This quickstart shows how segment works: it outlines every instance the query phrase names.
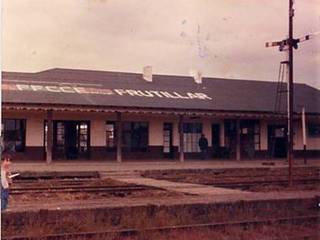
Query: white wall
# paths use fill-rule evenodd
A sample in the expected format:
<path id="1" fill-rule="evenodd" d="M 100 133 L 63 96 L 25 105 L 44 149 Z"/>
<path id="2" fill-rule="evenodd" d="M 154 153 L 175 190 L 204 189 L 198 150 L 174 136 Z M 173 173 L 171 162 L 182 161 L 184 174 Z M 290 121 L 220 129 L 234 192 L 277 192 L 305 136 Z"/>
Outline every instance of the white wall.
<path id="1" fill-rule="evenodd" d="M 296 121 L 294 124 L 295 129 L 294 142 L 294 149 L 298 150 L 302 150 L 303 148 L 303 140 L 302 125 L 301 121 Z M 306 128 L 306 145 L 308 150 L 320 150 L 320 137 L 312 137 L 308 136 L 308 128 Z M 308 127 L 308 120 L 306 120 L 306 124 Z M 318 123 L 319 124 L 320 124 L 319 120 Z"/>
<path id="2" fill-rule="evenodd" d="M 177 118 L 175 121 L 174 119 L 173 130 L 173 145 L 175 146 L 179 146 L 179 122 Z"/>
<path id="3" fill-rule="evenodd" d="M 211 146 L 212 144 L 212 134 L 211 127 L 212 121 L 209 119 L 199 119 L 199 121 L 203 123 L 203 133 L 206 137 L 208 141 L 208 145 Z"/>
<path id="4" fill-rule="evenodd" d="M 286 122 L 282 121 L 267 121 L 263 120 L 259 123 L 261 123 L 260 128 L 261 126 L 261 150 L 267 150 L 268 148 L 268 133 L 267 129 L 268 125 L 282 124 L 286 124 Z M 302 126 L 301 120 L 298 120 L 294 122 L 294 150 L 302 150 L 303 148 Z M 318 137 L 312 137 L 308 136 L 308 131 L 307 133 L 307 139 L 306 137 L 307 145 L 307 149 L 312 150 L 320 150 L 320 138 Z M 308 124 L 308 119 L 306 122 L 307 126 Z"/>
<path id="5" fill-rule="evenodd" d="M 91 129 L 90 145 L 93 146 L 105 146 L 106 144 L 106 121 L 103 119 L 92 119 L 90 125 Z"/>
<path id="6" fill-rule="evenodd" d="M 44 125 L 44 113 L 38 112 L 26 112 L 20 111 L 22 112 L 12 111 L 3 111 L 2 114 L 3 114 L 2 118 L 17 119 L 26 119 L 26 146 L 43 146 L 44 136 L 43 131 Z"/>
<path id="7" fill-rule="evenodd" d="M 173 146 L 179 146 L 178 120 L 178 116 L 157 115 L 122 114 L 122 121 L 145 121 L 149 122 L 149 145 L 154 146 L 163 146 L 163 122 L 169 122 L 173 123 Z M 54 120 L 89 120 L 91 123 L 91 146 L 105 146 L 106 137 L 105 124 L 106 121 L 115 121 L 117 116 L 113 113 L 74 113 L 56 112 L 52 115 Z M 26 140 L 26 146 L 43 146 L 43 123 L 47 113 L 42 112 L 10 111 L 3 111 L 3 118 L 27 119 Z M 220 138 L 221 146 L 224 146 L 224 125 L 223 120 L 213 119 L 208 118 L 192 119 L 185 118 L 184 122 L 203 122 L 203 131 L 207 138 L 210 146 L 212 141 L 211 130 L 211 123 L 220 123 Z M 273 124 L 284 124 L 284 121 L 260 120 L 261 150 L 268 150 L 267 126 Z M 299 150 L 303 149 L 301 120 L 295 122 L 294 149 Z M 320 150 L 320 138 L 310 137 L 307 134 L 307 149 L 312 150 Z"/>
<path id="8" fill-rule="evenodd" d="M 161 119 L 151 119 L 151 121 L 149 123 L 149 145 L 152 146 L 162 146 L 163 144 L 163 120 Z"/>
<path id="9" fill-rule="evenodd" d="M 44 140 L 44 123 L 42 118 L 35 118 L 29 117 L 31 118 L 27 118 L 26 125 L 26 146 L 43 146 Z"/>

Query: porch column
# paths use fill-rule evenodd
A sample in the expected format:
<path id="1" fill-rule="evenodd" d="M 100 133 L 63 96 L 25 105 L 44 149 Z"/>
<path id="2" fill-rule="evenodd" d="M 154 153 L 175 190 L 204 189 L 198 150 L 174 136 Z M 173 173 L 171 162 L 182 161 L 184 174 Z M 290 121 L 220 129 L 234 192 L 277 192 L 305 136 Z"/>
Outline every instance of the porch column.
<path id="1" fill-rule="evenodd" d="M 179 115 L 179 158 L 180 162 L 184 162 L 184 149 L 183 132 L 183 115 Z"/>
<path id="2" fill-rule="evenodd" d="M 122 127 L 121 112 L 116 112 L 116 129 L 117 149 L 117 162 L 122 162 Z"/>
<path id="3" fill-rule="evenodd" d="M 47 113 L 47 137 L 46 154 L 46 163 L 48 163 L 48 164 L 52 162 L 52 155 L 53 137 L 53 122 L 52 120 L 53 114 L 52 110 L 48 110 Z"/>
<path id="4" fill-rule="evenodd" d="M 241 158 L 241 150 L 240 135 L 240 121 L 238 118 L 236 121 L 236 160 L 240 160 Z"/>

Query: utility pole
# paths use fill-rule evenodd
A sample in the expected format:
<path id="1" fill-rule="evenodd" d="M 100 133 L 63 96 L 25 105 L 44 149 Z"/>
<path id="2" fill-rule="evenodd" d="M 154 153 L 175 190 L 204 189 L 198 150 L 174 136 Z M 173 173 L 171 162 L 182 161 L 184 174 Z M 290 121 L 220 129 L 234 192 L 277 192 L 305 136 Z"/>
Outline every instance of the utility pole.
<path id="1" fill-rule="evenodd" d="M 293 4 L 293 0 L 289 0 L 289 37 L 288 41 L 289 53 L 289 69 L 288 90 L 288 132 L 287 136 L 288 142 L 287 154 L 287 158 L 289 166 L 289 177 L 288 175 L 289 186 L 293 185 L 292 184 L 292 176 L 293 154 L 293 47 L 294 43 L 293 36 L 293 19 L 294 13 Z"/>
<path id="2" fill-rule="evenodd" d="M 288 125 L 287 134 L 287 159 L 289 167 L 288 170 L 288 181 L 290 187 L 293 181 L 292 177 L 293 159 L 293 134 L 294 136 L 293 127 L 293 48 L 298 50 L 298 43 L 300 43 L 311 39 L 316 35 L 320 34 L 320 31 L 312 33 L 296 39 L 293 38 L 293 19 L 294 15 L 293 2 L 295 0 L 289 0 L 289 38 L 279 41 L 272 42 L 268 42 L 264 45 L 267 47 L 273 47 L 278 46 L 280 51 L 288 51 L 288 61 L 287 61 L 289 73 L 287 88 L 288 92 L 287 99 L 287 121 Z"/>
<path id="3" fill-rule="evenodd" d="M 302 121 L 302 127 L 303 143 L 303 150 L 304 164 L 307 164 L 306 149 L 306 125 L 305 112 L 305 108 L 303 105 L 302 110 L 302 117 L 301 115 Z"/>

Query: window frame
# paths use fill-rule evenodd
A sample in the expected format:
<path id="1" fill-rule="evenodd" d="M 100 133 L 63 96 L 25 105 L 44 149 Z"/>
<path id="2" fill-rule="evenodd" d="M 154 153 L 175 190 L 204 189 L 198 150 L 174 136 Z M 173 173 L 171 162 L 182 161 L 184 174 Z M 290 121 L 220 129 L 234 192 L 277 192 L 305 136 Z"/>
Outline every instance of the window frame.
<path id="1" fill-rule="evenodd" d="M 3 142 L 3 149 L 4 151 L 17 152 L 25 152 L 26 146 L 26 133 L 27 121 L 26 119 L 14 118 L 2 118 L 1 134 Z M 6 130 L 6 126 L 5 126 L 7 121 L 14 121 L 14 130 Z M 8 141 L 7 136 L 9 131 L 13 132 L 9 134 L 14 135 L 15 135 L 15 138 Z M 5 142 L 9 142 L 13 143 L 14 141 L 14 145 L 11 146 L 13 147 L 9 147 L 10 143 Z M 16 142 L 21 142 L 20 147 Z M 7 149 L 8 147 L 13 148 L 8 150 Z M 19 123 L 19 124 L 16 123 L 20 122 Z"/>
<path id="2" fill-rule="evenodd" d="M 184 122 L 183 125 L 183 136 L 184 152 L 187 153 L 200 153 L 201 151 L 199 145 L 199 140 L 203 131 L 203 123 L 201 122 Z"/>
<path id="3" fill-rule="evenodd" d="M 320 123 L 308 123 L 307 126 L 307 136 L 310 138 L 320 138 Z"/>
<path id="4" fill-rule="evenodd" d="M 114 121 L 106 121 L 105 125 L 105 129 L 106 137 L 105 142 L 107 151 L 115 151 L 117 147 L 117 135 L 116 122 Z M 112 140 L 109 139 L 112 139 L 108 137 L 108 132 L 112 134 L 109 134 L 113 136 L 113 142 L 114 143 L 110 144 Z M 113 125 L 112 130 L 108 130 L 107 125 Z"/>

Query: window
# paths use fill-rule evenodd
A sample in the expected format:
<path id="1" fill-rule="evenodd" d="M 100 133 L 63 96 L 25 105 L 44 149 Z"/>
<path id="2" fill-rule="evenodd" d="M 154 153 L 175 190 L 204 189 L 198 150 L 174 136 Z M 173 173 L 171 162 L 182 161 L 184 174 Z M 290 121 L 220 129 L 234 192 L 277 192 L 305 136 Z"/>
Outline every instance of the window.
<path id="1" fill-rule="evenodd" d="M 116 146 L 116 137 L 115 126 L 115 122 L 109 121 L 107 121 L 106 124 L 106 145 L 107 149 L 114 149 Z"/>
<path id="2" fill-rule="evenodd" d="M 60 146 L 64 146 L 65 144 L 65 126 L 64 122 L 57 122 L 56 139 L 56 144 Z"/>
<path id="3" fill-rule="evenodd" d="M 261 143 L 260 128 L 260 122 L 256 122 L 254 125 L 254 138 L 255 150 L 260 150 L 261 148 Z"/>
<path id="4" fill-rule="evenodd" d="M 2 132 L 4 148 L 4 151 L 15 152 L 23 152 L 25 149 L 25 142 L 26 124 L 26 120 L 22 119 L 3 119 L 2 126 Z"/>
<path id="5" fill-rule="evenodd" d="M 320 137 L 320 124 L 308 124 L 308 136 L 311 137 Z"/>
<path id="6" fill-rule="evenodd" d="M 79 136 L 79 140 L 78 145 L 81 145 L 77 148 L 81 151 L 79 152 L 84 152 L 88 151 L 88 146 L 89 138 L 88 140 L 89 133 L 88 126 L 89 124 L 85 122 L 81 122 L 76 125 L 76 126 Z"/>
<path id="7" fill-rule="evenodd" d="M 241 143 L 244 145 L 241 147 L 248 149 L 255 150 L 260 150 L 260 125 L 259 121 L 255 120 L 242 120 L 240 123 Z"/>
<path id="8" fill-rule="evenodd" d="M 53 144 L 57 146 L 55 147 L 62 148 L 65 144 L 65 126 L 64 122 L 60 121 L 52 121 L 54 122 L 52 128 L 53 126 L 54 132 L 53 130 L 53 135 L 55 135 Z M 47 143 L 48 139 L 47 140 L 48 132 L 48 123 L 46 119 L 44 122 L 44 147 L 46 152 Z"/>
<path id="9" fill-rule="evenodd" d="M 164 123 L 163 128 L 163 152 L 165 153 L 169 153 L 171 152 L 172 144 L 172 123 Z"/>
<path id="10" fill-rule="evenodd" d="M 146 151 L 148 146 L 148 123 L 146 122 L 123 122 L 122 129 L 122 139 L 123 147 L 124 147 L 132 151 Z"/>
<path id="11" fill-rule="evenodd" d="M 274 137 L 277 138 L 282 138 L 286 137 L 286 131 L 285 127 L 280 127 L 282 128 L 276 128 L 274 131 Z"/>
<path id="12" fill-rule="evenodd" d="M 202 124 L 200 123 L 183 123 L 183 130 L 184 148 L 184 152 L 200 152 L 199 144 L 198 143 L 201 136 L 202 130 Z"/>

